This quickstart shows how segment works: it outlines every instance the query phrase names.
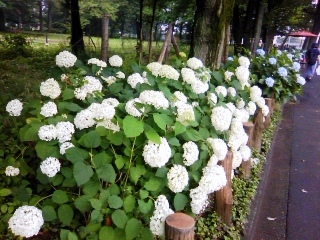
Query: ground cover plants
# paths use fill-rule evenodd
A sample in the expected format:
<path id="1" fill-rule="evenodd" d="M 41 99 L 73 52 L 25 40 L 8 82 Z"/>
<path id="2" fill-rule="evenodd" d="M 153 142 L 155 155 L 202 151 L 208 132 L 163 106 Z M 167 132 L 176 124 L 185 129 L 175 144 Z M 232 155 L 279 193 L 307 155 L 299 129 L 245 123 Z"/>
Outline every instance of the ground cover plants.
<path id="1" fill-rule="evenodd" d="M 38 93 L 26 99 L 18 95 L 6 103 L 6 115 L 1 134 L 4 144 L 1 154 L 1 185 L 0 196 L 2 216 L 0 224 L 0 231 L 9 238 L 15 235 L 30 237 L 46 230 L 56 229 L 59 239 L 143 239 L 162 238 L 164 231 L 163 222 L 166 216 L 174 211 L 182 211 L 196 218 L 209 208 L 210 196 L 226 184 L 225 172 L 218 162 L 224 159 L 228 149 L 234 153 L 233 166 L 236 177 L 241 162 L 250 159 L 251 151 L 246 145 L 247 138 L 241 123 L 252 120 L 256 109 L 260 108 L 265 116 L 269 113 L 261 89 L 254 84 L 259 79 L 250 73 L 250 58 L 243 56 L 234 56 L 221 69 L 214 71 L 207 69 L 197 58 L 172 58 L 169 65 L 154 62 L 144 66 L 132 65 L 130 71 L 121 69 L 125 60 L 119 55 L 112 55 L 106 63 L 94 57 L 82 61 L 65 49 L 56 54 L 50 68 L 50 74 L 40 82 Z M 233 229 L 240 226 L 248 210 L 239 210 L 243 202 L 248 202 L 248 197 L 238 198 L 234 219 L 241 219 L 233 227 L 224 232 L 225 228 L 217 227 L 217 238 L 228 234 L 232 237 L 242 231 Z M 289 80 L 301 92 L 302 83 L 295 80 L 295 71 L 288 71 Z M 255 189 L 249 184 L 237 182 L 235 191 L 244 192 L 243 188 Z M 25 226 L 19 221 L 24 218 L 34 220 Z M 292 65 L 292 59 L 283 56 L 288 67 Z"/>

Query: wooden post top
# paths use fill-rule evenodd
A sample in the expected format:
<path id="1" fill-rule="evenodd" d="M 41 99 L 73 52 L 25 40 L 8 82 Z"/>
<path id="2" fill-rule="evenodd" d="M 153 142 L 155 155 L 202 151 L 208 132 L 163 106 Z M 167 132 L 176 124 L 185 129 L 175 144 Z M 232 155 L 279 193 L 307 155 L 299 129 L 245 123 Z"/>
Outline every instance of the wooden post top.
<path id="1" fill-rule="evenodd" d="M 166 217 L 166 223 L 170 226 L 175 228 L 176 229 L 181 229 L 181 230 L 185 229 L 189 229 L 194 227 L 195 223 L 194 219 L 190 216 L 184 213 L 174 213 Z"/>

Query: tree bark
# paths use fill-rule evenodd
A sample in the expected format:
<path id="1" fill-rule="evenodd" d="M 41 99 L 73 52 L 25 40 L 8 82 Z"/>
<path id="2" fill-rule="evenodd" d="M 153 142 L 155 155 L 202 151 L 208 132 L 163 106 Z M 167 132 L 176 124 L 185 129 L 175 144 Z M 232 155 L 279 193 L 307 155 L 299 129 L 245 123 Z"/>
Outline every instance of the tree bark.
<path id="1" fill-rule="evenodd" d="M 195 222 L 193 218 L 188 215 L 184 213 L 175 213 L 168 216 L 165 221 L 165 239 L 168 240 L 175 240 L 179 239 L 188 240 L 193 240 L 194 238 L 194 230 Z"/>
<path id="2" fill-rule="evenodd" d="M 4 8 L 0 8 L 0 31 L 5 31 L 6 30 L 5 27 L 5 17 L 3 9 Z"/>
<path id="3" fill-rule="evenodd" d="M 157 0 L 153 0 L 152 15 L 152 17 L 150 25 L 150 29 L 149 36 L 150 34 L 149 41 L 149 51 L 148 62 L 149 64 L 152 60 L 152 43 L 154 38 L 153 37 L 153 27 L 155 19 L 156 8 L 157 4 Z"/>
<path id="4" fill-rule="evenodd" d="M 73 53 L 77 56 L 81 56 L 79 55 L 84 54 L 85 48 L 84 46 L 83 33 L 80 20 L 79 7 L 79 0 L 71 0 L 71 46 Z"/>
<path id="5" fill-rule="evenodd" d="M 254 38 L 254 42 L 252 52 L 255 56 L 256 49 L 257 51 L 258 46 L 261 36 L 261 32 L 263 20 L 264 15 L 265 3 L 264 1 L 260 1 L 258 5 L 259 5 L 258 7 L 257 20 L 255 24 Z"/>
<path id="6" fill-rule="evenodd" d="M 43 15 L 42 4 L 42 0 L 40 0 L 39 2 L 38 0 L 39 14 L 39 22 L 40 32 L 43 32 Z"/>
<path id="7" fill-rule="evenodd" d="M 192 35 L 190 51 L 189 57 L 196 57 L 202 61 L 204 65 L 212 69 L 218 68 L 220 63 L 222 59 L 222 51 L 226 46 L 224 41 L 223 43 L 225 31 L 228 27 L 230 23 L 232 16 L 234 4 L 234 0 L 197 0 Z"/>
<path id="8" fill-rule="evenodd" d="M 102 36 L 101 53 L 101 60 L 107 62 L 108 54 L 108 46 L 109 38 L 108 34 L 109 20 L 109 16 L 106 14 L 105 13 L 102 17 Z"/>

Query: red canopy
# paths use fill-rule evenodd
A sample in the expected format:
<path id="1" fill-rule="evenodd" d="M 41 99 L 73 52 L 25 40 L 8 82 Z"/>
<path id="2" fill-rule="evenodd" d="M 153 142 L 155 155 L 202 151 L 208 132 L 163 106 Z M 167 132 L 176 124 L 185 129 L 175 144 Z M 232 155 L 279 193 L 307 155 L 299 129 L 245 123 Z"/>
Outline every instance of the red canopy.
<path id="1" fill-rule="evenodd" d="M 318 35 L 312 33 L 304 30 L 296 32 L 294 32 L 290 33 L 289 36 L 298 37 L 317 37 Z"/>

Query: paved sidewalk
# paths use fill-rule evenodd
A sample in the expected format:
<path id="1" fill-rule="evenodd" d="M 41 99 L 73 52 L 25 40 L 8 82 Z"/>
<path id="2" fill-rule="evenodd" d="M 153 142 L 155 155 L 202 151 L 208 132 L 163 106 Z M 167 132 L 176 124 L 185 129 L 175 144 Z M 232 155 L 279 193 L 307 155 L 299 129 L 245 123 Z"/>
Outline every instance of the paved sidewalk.
<path id="1" fill-rule="evenodd" d="M 267 160 L 257 194 L 253 202 L 250 215 L 247 226 L 247 232 L 244 240 L 320 240 L 320 76 L 314 76 L 313 79 L 304 86 L 304 94 L 300 97 L 298 103 L 288 103 L 283 106 L 283 119 L 279 125 L 274 138 L 270 152 L 268 153 Z"/>

